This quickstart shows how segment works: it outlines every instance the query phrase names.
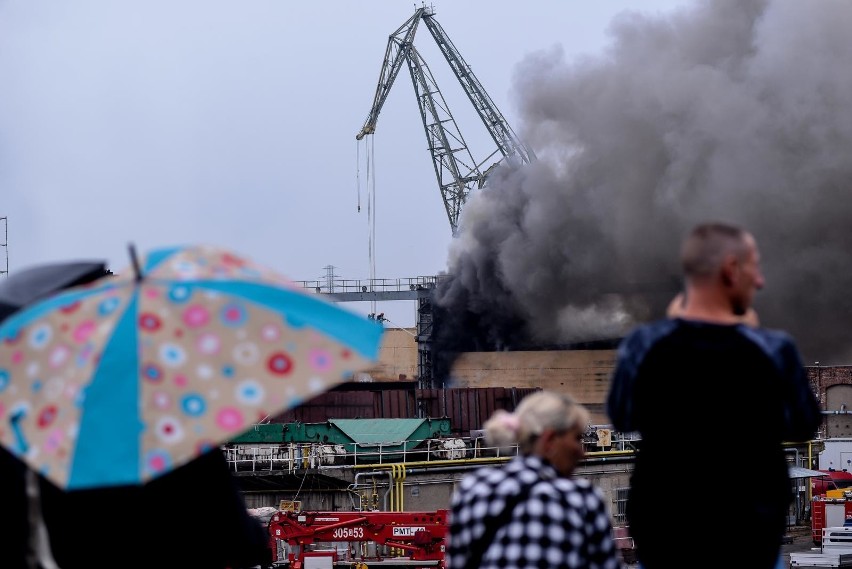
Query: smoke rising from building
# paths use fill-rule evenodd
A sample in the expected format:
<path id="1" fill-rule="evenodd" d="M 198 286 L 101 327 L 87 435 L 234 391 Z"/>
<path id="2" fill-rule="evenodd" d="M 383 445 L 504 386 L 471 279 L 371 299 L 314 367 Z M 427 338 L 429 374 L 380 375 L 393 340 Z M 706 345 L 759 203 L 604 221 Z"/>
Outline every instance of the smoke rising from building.
<path id="1" fill-rule="evenodd" d="M 566 344 L 616 338 L 635 323 L 659 316 L 681 282 L 676 250 L 686 231 L 697 221 L 716 219 L 743 224 L 757 236 L 767 287 L 757 295 L 756 304 L 763 326 L 787 329 L 796 337 L 807 363 L 844 364 L 852 355 L 852 77 L 847 68 L 852 56 L 852 4 L 844 0 L 813 2 L 717 0 L 696 2 L 677 12 L 651 15 L 624 13 L 612 22 L 610 44 L 604 54 L 568 61 L 558 46 L 527 57 L 516 67 L 513 94 L 521 116 L 519 132 L 540 158 L 529 167 L 500 166 L 485 189 L 471 196 L 461 215 L 459 233 L 450 250 L 447 280 L 436 292 L 441 324 L 434 333 L 436 353 L 488 349 L 519 349 L 534 344 Z M 435 372 L 447 372 L 446 360 Z"/>

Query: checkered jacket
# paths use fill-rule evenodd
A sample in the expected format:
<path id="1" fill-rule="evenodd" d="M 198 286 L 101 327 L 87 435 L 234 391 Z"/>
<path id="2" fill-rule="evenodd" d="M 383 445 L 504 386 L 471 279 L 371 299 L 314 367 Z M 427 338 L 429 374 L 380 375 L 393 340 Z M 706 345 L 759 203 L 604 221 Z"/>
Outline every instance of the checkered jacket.
<path id="1" fill-rule="evenodd" d="M 623 567 L 612 536 L 611 518 L 601 492 L 586 479 L 560 477 L 549 463 L 536 456 L 518 456 L 501 467 L 485 467 L 465 476 L 452 497 L 448 557 L 448 569 L 459 569 L 465 566 L 473 541 L 482 536 L 488 523 L 501 513 L 508 497 L 520 493 L 522 486 L 535 481 L 527 497 L 514 508 L 509 522 L 494 534 L 494 539 L 484 553 L 479 567 L 483 569 L 543 568 L 600 569 L 615 569 Z"/>

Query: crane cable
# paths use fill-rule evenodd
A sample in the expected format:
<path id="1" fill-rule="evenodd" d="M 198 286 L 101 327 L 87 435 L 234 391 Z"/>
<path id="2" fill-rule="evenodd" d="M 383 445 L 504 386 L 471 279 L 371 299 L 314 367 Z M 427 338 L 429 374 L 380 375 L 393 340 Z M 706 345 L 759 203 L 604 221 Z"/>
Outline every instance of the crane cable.
<path id="1" fill-rule="evenodd" d="M 371 289 L 376 278 L 375 261 L 375 230 L 376 224 L 375 217 L 375 174 L 374 146 L 371 136 L 367 138 L 370 142 L 369 146 L 365 141 L 366 159 L 366 181 L 367 197 L 368 251 L 369 275 Z M 356 140 L 356 177 L 357 211 L 361 212 L 360 147 L 360 142 Z M 374 316 L 377 311 L 376 300 L 371 300 L 370 309 Z"/>
<path id="2" fill-rule="evenodd" d="M 361 209 L 361 194 L 360 187 L 361 189 L 360 174 L 360 142 L 356 140 L 356 192 L 357 212 L 360 213 Z"/>
<path id="3" fill-rule="evenodd" d="M 376 206 L 375 163 L 374 148 L 373 138 L 371 135 L 368 147 L 368 176 L 370 199 L 370 210 L 368 215 L 370 248 L 369 257 L 370 268 L 369 273 L 371 288 L 372 290 L 376 277 Z M 370 305 L 372 314 L 377 314 L 377 304 L 374 298 Z"/>

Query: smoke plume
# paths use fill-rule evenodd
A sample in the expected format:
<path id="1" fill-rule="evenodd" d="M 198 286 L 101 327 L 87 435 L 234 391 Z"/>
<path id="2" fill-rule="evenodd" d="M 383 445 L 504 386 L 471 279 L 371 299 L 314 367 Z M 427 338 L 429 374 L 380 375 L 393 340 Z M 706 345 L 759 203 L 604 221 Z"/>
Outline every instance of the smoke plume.
<path id="1" fill-rule="evenodd" d="M 681 239 L 693 224 L 713 218 L 743 224 L 757 237 L 767 286 L 757 295 L 756 306 L 763 326 L 786 329 L 796 337 L 806 363 L 844 364 L 852 354 L 852 75 L 847 70 L 852 57 L 852 4 L 846 0 L 803 2 L 760 0 L 708 0 L 668 14 L 623 13 L 611 23 L 611 42 L 603 54 L 569 61 L 558 46 L 527 57 L 516 67 L 513 93 L 522 118 L 518 131 L 539 157 L 531 166 L 499 166 L 485 189 L 471 196 L 463 211 L 448 262 L 449 279 L 435 291 L 441 318 L 434 335 L 436 354 L 481 349 L 517 349 L 533 345 L 579 343 L 620 337 L 634 324 L 661 316 L 681 281 L 677 253 Z"/>

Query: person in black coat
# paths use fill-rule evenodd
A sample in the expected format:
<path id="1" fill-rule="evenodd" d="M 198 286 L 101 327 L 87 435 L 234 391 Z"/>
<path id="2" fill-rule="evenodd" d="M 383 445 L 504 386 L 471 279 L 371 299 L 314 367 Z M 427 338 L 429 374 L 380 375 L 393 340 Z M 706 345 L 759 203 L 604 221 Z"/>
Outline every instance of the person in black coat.
<path id="1" fill-rule="evenodd" d="M 822 421 L 822 410 L 809 382 L 795 340 L 784 331 L 761 327 L 752 306 L 755 294 L 765 285 L 756 238 L 743 228 L 728 223 L 710 222 L 695 226 L 682 243 L 681 258 L 686 287 L 685 294 L 669 306 L 669 317 L 637 326 L 621 342 L 607 400 L 607 411 L 615 430 L 641 434 L 625 511 L 639 561 L 645 569 L 722 566 L 730 552 L 725 544 L 734 542 L 733 536 L 723 537 L 725 527 L 741 519 L 748 522 L 750 543 L 737 554 L 738 565 L 752 569 L 774 569 L 778 564 L 792 493 L 784 442 L 805 442 L 815 438 Z M 690 484 L 701 503 L 701 527 L 717 533 L 714 544 L 695 555 L 696 525 L 687 524 L 660 525 L 660 505 L 670 498 L 672 468 L 691 465 Z M 740 443 L 748 468 L 761 474 L 760 492 L 734 493 L 729 483 L 731 463 L 705 451 L 709 446 L 735 443 Z M 665 406 L 679 392 L 687 395 Z"/>
<path id="2" fill-rule="evenodd" d="M 54 558 L 61 569 L 130 567 L 238 569 L 271 565 L 268 531 L 248 511 L 240 490 L 221 451 L 217 448 L 203 454 L 182 467 L 140 486 L 126 486 L 65 492 L 45 480 L 41 481 L 42 514 L 50 536 L 50 547 Z"/>
<path id="3" fill-rule="evenodd" d="M 90 569 L 124 567 L 239 569 L 272 564 L 267 530 L 249 514 L 242 494 L 220 449 L 212 449 L 186 464 L 143 485 L 65 491 L 27 468 L 25 463 L 0 446 L 0 534 L 1 566 L 5 569 Z M 85 262 L 36 267 L 12 275 L 0 285 L 0 323 L 17 310 L 50 294 L 109 275 L 103 264 Z"/>

